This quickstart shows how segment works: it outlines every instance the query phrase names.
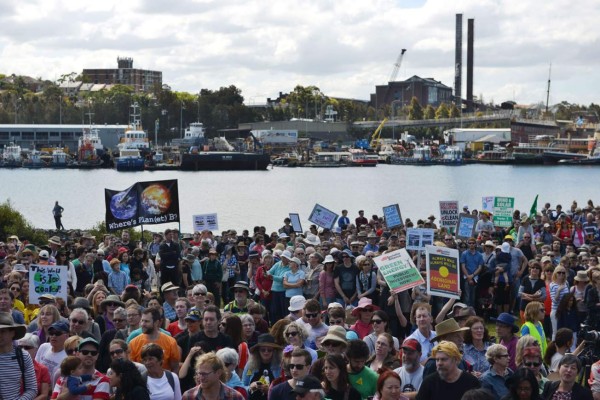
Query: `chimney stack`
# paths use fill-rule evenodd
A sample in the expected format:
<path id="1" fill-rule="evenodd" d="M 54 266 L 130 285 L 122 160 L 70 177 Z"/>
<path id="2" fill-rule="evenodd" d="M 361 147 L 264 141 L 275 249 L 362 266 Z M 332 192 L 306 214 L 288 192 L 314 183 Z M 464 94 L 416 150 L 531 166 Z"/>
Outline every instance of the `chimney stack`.
<path id="1" fill-rule="evenodd" d="M 474 53 L 474 19 L 468 19 L 468 33 L 467 56 L 467 77 L 466 81 L 467 87 L 467 112 L 474 112 L 473 93 L 473 75 Z"/>
<path id="2" fill-rule="evenodd" d="M 455 55 L 455 77 L 454 81 L 455 97 L 455 103 L 460 110 L 462 103 L 462 14 L 456 14 Z"/>

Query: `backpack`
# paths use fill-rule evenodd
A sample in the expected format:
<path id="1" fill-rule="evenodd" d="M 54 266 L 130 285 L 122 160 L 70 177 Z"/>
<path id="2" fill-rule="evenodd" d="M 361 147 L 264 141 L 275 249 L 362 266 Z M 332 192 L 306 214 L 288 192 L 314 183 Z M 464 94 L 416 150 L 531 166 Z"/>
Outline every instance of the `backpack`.
<path id="1" fill-rule="evenodd" d="M 165 370 L 165 374 L 167 378 L 168 382 L 172 389 L 175 394 L 175 384 L 174 380 L 173 375 L 170 371 Z"/>
<path id="2" fill-rule="evenodd" d="M 24 391 L 25 385 L 25 369 L 23 351 L 20 347 L 15 347 L 16 358 L 20 369 L 21 371 L 21 395 Z"/>

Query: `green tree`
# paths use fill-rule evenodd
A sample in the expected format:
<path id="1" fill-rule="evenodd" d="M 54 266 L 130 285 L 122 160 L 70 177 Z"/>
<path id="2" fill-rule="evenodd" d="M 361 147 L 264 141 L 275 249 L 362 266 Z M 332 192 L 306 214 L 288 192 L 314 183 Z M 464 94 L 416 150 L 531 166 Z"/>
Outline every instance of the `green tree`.
<path id="1" fill-rule="evenodd" d="M 424 111 L 424 119 L 428 120 L 432 120 L 435 119 L 435 110 L 431 104 L 427 105 Z"/>
<path id="2" fill-rule="evenodd" d="M 452 105 L 449 110 L 449 117 L 452 118 L 460 118 L 461 114 L 459 108 L 455 105 L 457 104 L 452 104 Z"/>
<path id="3" fill-rule="evenodd" d="M 13 207 L 9 200 L 6 201 L 0 204 L 0 237 L 5 238 L 12 235 L 17 235 L 22 240 L 27 240 L 37 245 L 43 245 L 47 243 L 48 236 L 41 230 L 37 230 L 26 220 L 22 214 L 15 209 Z"/>
<path id="4" fill-rule="evenodd" d="M 423 118 L 423 109 L 418 100 L 416 96 L 411 99 L 409 114 L 409 120 L 422 120 Z"/>
<path id="5" fill-rule="evenodd" d="M 442 119 L 449 118 L 449 111 L 447 106 L 446 103 L 442 102 L 438 107 L 435 114 L 435 118 L 438 119 Z"/>

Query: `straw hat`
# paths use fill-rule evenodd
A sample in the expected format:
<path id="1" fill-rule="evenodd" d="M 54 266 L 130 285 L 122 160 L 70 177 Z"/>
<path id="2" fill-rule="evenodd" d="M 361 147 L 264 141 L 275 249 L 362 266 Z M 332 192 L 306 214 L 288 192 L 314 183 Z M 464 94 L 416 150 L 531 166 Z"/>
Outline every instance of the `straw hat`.
<path id="1" fill-rule="evenodd" d="M 438 341 L 444 339 L 448 335 L 453 333 L 462 332 L 466 331 L 470 329 L 469 327 L 465 327 L 461 328 L 458 324 L 455 319 L 451 318 L 441 322 L 441 323 L 437 324 L 435 328 L 436 336 L 435 338 L 431 339 L 431 341 Z"/>
<path id="2" fill-rule="evenodd" d="M 585 271 L 578 271 L 574 279 L 575 281 L 584 282 L 589 282 L 589 278 Z"/>
<path id="3" fill-rule="evenodd" d="M 341 326 L 336 325 L 334 326 L 330 326 L 327 333 L 321 341 L 321 345 L 329 341 L 334 341 L 342 344 L 347 347 L 346 330 Z"/>
<path id="4" fill-rule="evenodd" d="M 26 325 L 16 324 L 14 321 L 10 313 L 0 313 L 0 329 L 12 329 L 16 332 L 12 340 L 17 340 L 23 338 L 26 333 Z"/>

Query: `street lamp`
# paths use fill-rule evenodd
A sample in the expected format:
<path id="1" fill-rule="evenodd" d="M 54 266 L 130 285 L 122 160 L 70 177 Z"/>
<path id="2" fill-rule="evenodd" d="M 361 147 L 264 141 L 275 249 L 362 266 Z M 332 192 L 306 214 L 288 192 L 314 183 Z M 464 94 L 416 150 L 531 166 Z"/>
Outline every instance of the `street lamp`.
<path id="1" fill-rule="evenodd" d="M 185 109 L 184 105 L 183 100 L 181 100 L 180 115 L 180 130 L 181 138 L 183 139 L 184 136 L 183 131 L 182 125 L 183 119 L 183 110 Z"/>

